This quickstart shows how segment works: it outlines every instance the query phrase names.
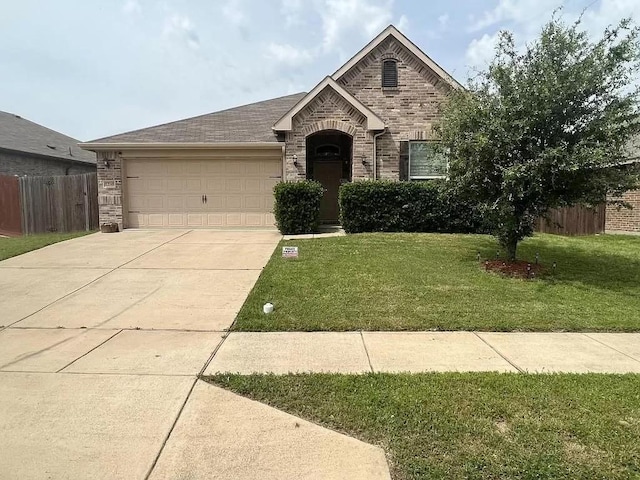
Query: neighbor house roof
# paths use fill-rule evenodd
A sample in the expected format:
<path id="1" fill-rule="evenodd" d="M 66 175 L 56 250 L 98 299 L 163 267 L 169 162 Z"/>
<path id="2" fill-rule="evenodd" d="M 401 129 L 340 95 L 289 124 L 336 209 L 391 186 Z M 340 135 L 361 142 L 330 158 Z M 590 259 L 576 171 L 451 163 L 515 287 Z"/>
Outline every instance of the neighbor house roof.
<path id="1" fill-rule="evenodd" d="M 274 124 L 273 129 L 277 131 L 288 131 L 292 130 L 293 117 L 314 100 L 317 95 L 326 88 L 331 88 L 362 114 L 366 119 L 367 124 L 366 128 L 369 130 L 383 130 L 385 126 L 384 122 L 372 111 L 339 85 L 331 77 L 327 77 L 322 81 L 310 92 L 304 96 L 283 116 Z"/>
<path id="2" fill-rule="evenodd" d="M 272 128 L 273 124 L 307 94 L 303 92 L 199 116 L 152 127 L 146 128 L 96 140 L 83 144 L 84 148 L 91 149 L 92 144 L 120 144 L 143 143 L 159 144 L 182 143 L 192 144 L 201 143 L 206 144 L 255 143 L 277 143 L 278 139 Z"/>
<path id="3" fill-rule="evenodd" d="M 95 154 L 83 150 L 78 147 L 78 140 L 55 131 L 11 113 L 0 111 L 0 149 L 65 160 L 69 161 L 96 164 Z"/>

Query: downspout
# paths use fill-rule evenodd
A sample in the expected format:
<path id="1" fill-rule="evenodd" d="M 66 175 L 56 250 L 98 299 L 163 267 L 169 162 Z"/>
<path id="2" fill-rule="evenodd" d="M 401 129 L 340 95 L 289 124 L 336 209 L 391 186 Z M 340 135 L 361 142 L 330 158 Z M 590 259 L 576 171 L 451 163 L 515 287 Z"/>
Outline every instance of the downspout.
<path id="1" fill-rule="evenodd" d="M 282 145 L 282 176 L 280 180 L 282 182 L 286 181 L 286 143 Z"/>
<path id="2" fill-rule="evenodd" d="M 373 180 L 377 180 L 377 138 L 387 132 L 386 131 L 387 127 L 385 126 L 383 130 L 377 134 L 373 134 Z"/>

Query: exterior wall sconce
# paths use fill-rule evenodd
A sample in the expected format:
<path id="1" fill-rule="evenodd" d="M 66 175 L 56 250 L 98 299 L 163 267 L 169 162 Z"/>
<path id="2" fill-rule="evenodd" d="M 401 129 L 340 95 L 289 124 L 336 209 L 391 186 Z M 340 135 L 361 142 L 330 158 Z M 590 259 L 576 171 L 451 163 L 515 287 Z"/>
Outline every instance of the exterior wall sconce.
<path id="1" fill-rule="evenodd" d="M 109 168 L 109 160 L 108 158 L 104 158 L 103 163 L 103 164 L 105 168 Z"/>
<path id="2" fill-rule="evenodd" d="M 296 168 L 298 166 L 297 155 L 294 154 L 293 157 L 293 163 Z"/>
<path id="3" fill-rule="evenodd" d="M 362 164 L 363 166 L 367 166 L 369 164 L 365 157 L 363 155 L 362 160 Z"/>

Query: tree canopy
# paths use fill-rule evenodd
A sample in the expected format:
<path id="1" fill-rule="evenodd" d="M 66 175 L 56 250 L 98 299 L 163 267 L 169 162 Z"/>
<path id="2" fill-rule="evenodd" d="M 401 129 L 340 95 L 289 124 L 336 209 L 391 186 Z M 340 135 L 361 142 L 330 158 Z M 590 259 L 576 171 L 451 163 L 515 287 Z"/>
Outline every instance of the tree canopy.
<path id="1" fill-rule="evenodd" d="M 470 82 L 468 90 L 453 91 L 443 109 L 443 116 L 437 128 L 443 145 L 449 151 L 449 177 L 460 193 L 483 204 L 495 234 L 511 260 L 515 260 L 518 241 L 532 234 L 535 219 L 548 213 L 550 209 L 577 204 L 595 205 L 636 185 L 638 178 L 632 168 L 622 167 L 628 161 L 627 146 L 640 131 L 638 104 L 639 94 L 636 76 L 640 63 L 639 29 L 628 19 L 623 19 L 617 26 L 606 29 L 600 39 L 594 41 L 580 27 L 580 21 L 567 25 L 555 15 L 543 28 L 538 38 L 522 49 L 517 49 L 512 33 L 501 32 L 494 57 L 489 66 Z"/>

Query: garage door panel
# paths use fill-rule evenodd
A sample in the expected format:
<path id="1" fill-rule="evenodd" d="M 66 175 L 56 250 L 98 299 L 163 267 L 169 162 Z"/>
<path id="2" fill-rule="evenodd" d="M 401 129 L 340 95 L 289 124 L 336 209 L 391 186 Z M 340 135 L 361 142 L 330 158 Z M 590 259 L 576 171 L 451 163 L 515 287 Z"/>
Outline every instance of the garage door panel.
<path id="1" fill-rule="evenodd" d="M 206 178 L 206 193 L 212 193 L 223 192 L 224 190 L 225 180 L 222 178 Z"/>
<path id="2" fill-rule="evenodd" d="M 281 158 L 274 157 L 265 159 L 252 158 L 191 160 L 167 159 L 153 159 L 125 160 L 125 168 L 127 173 L 126 202 L 128 212 L 127 227 L 153 228 L 170 227 L 239 227 L 246 226 L 257 227 L 274 225 L 274 219 L 271 212 L 273 207 L 273 186 L 280 181 L 281 169 Z M 207 196 L 207 201 L 203 202 L 203 195 Z"/>
<path id="3" fill-rule="evenodd" d="M 248 193 L 250 193 L 261 192 L 262 184 L 261 186 L 262 183 L 260 178 L 245 178 L 244 181 L 244 191 Z"/>
<path id="4" fill-rule="evenodd" d="M 159 213 L 155 214 L 149 214 L 145 217 L 147 217 L 147 226 L 152 227 L 161 227 L 165 226 L 164 220 L 165 216 L 166 215 L 162 213 Z"/>
<path id="5" fill-rule="evenodd" d="M 185 173 L 188 175 L 200 175 L 204 174 L 202 166 L 203 167 L 202 161 L 189 161 L 183 163 L 183 168 L 185 169 Z"/>
<path id="6" fill-rule="evenodd" d="M 185 192 L 204 194 L 203 181 L 199 178 L 187 178 L 185 181 Z"/>
<path id="7" fill-rule="evenodd" d="M 171 176 L 178 177 L 183 175 L 186 173 L 185 168 L 185 162 L 176 162 L 167 160 L 162 162 L 165 166 L 167 176 Z"/>
<path id="8" fill-rule="evenodd" d="M 183 196 L 177 195 L 171 195 L 166 197 L 167 201 L 166 207 L 168 211 L 177 211 L 182 212 L 185 208 L 186 200 Z"/>
<path id="9" fill-rule="evenodd" d="M 220 210 L 224 209 L 226 204 L 225 201 L 225 196 L 219 195 L 213 195 L 209 196 L 208 194 L 207 199 L 207 204 L 209 209 L 214 210 Z"/>
<path id="10" fill-rule="evenodd" d="M 205 206 L 202 199 L 202 195 L 195 195 L 189 194 L 184 196 L 185 204 L 187 210 L 204 210 Z"/>
<path id="11" fill-rule="evenodd" d="M 229 196 L 225 197 L 225 208 L 228 210 L 240 210 L 242 207 L 242 197 L 238 196 Z"/>
<path id="12" fill-rule="evenodd" d="M 225 226 L 225 222 L 224 221 L 225 215 L 223 214 L 208 214 L 207 217 L 207 226 L 212 227 L 221 227 Z"/>
<path id="13" fill-rule="evenodd" d="M 245 170 L 245 165 L 246 161 L 230 161 L 224 163 L 225 167 L 225 174 L 228 176 L 240 176 L 244 174 Z"/>
<path id="14" fill-rule="evenodd" d="M 169 177 L 166 179 L 167 191 L 172 192 L 180 193 L 181 192 L 185 189 L 184 180 L 181 178 L 173 178 Z"/>
<path id="15" fill-rule="evenodd" d="M 224 191 L 228 193 L 242 193 L 243 179 L 239 178 L 229 178 L 225 180 Z"/>
<path id="16" fill-rule="evenodd" d="M 205 222 L 206 214 L 202 214 L 188 213 L 187 216 L 187 226 L 194 227 L 200 227 L 205 226 Z"/>
<path id="17" fill-rule="evenodd" d="M 167 214 L 167 226 L 174 227 L 180 227 L 185 225 L 185 215 L 181 213 L 171 213 Z"/>

